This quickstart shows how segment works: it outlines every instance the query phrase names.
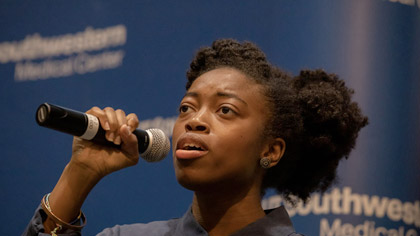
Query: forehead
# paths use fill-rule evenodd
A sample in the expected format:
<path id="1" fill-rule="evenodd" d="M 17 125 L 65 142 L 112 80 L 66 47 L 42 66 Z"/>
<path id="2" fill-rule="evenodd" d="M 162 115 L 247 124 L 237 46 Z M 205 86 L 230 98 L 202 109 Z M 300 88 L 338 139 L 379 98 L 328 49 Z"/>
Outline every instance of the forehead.
<path id="1" fill-rule="evenodd" d="M 248 92 L 256 93 L 260 93 L 261 88 L 262 87 L 246 75 L 238 70 L 231 68 L 218 68 L 205 73 L 200 76 L 194 81 L 192 85 L 188 91 L 204 90 L 203 91 L 216 89 L 222 91 Z"/>

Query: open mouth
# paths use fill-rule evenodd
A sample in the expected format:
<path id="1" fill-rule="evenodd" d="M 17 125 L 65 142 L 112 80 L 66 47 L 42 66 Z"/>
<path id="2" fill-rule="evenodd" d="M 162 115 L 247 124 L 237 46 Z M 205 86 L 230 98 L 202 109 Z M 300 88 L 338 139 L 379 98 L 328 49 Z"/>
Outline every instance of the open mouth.
<path id="1" fill-rule="evenodd" d="M 205 150 L 201 147 L 193 144 L 187 144 L 181 149 L 186 150 L 192 150 L 203 151 Z"/>
<path id="2" fill-rule="evenodd" d="M 198 158 L 207 154 L 208 153 L 208 149 L 206 144 L 201 138 L 191 134 L 188 134 L 178 140 L 177 147 L 176 146 L 175 156 L 179 159 L 193 159 Z"/>

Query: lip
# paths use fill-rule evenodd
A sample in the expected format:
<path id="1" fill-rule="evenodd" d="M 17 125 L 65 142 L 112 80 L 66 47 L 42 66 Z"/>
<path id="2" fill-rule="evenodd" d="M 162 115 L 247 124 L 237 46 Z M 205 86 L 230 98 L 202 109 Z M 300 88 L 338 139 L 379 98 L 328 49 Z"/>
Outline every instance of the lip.
<path id="1" fill-rule="evenodd" d="M 175 155 L 177 159 L 194 159 L 199 158 L 205 155 L 209 152 L 207 144 L 204 141 L 200 136 L 201 135 L 190 133 L 186 133 L 182 135 L 181 135 L 177 142 L 176 148 Z M 203 150 L 188 150 L 184 149 L 184 146 L 188 144 L 189 145 L 193 145 L 201 148 Z"/>

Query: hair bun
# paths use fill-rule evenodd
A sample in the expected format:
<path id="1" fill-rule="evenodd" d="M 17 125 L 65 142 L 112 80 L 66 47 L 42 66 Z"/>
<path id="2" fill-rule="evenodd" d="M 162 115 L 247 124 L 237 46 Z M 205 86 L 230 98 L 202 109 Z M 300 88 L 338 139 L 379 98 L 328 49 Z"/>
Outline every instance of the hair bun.
<path id="1" fill-rule="evenodd" d="M 368 123 L 367 117 L 363 116 L 357 104 L 351 100 L 354 90 L 347 88 L 344 81 L 340 79 L 334 74 L 329 74 L 319 68 L 318 70 L 302 70 L 299 76 L 295 77 L 293 81 L 293 85 L 297 92 L 297 98 L 302 110 L 302 114 L 305 132 L 307 133 L 308 143 L 320 152 L 324 156 L 328 153 L 332 154 L 337 157 L 342 156 L 347 156 L 355 144 L 355 140 L 360 129 Z"/>

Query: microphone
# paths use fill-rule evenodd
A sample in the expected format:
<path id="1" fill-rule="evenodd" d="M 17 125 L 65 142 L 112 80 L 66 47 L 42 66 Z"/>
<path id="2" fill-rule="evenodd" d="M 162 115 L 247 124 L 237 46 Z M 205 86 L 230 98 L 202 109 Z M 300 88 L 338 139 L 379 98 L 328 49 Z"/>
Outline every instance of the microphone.
<path id="1" fill-rule="evenodd" d="M 119 146 L 105 139 L 105 131 L 101 126 L 97 117 L 92 115 L 47 103 L 43 103 L 38 108 L 36 112 L 36 120 L 39 125 L 45 127 L 76 136 L 77 136 L 83 139 L 92 141 L 98 144 L 117 147 Z M 169 139 L 161 129 L 149 129 L 145 130 L 137 129 L 132 132 L 138 138 L 138 149 L 141 157 L 149 162 L 156 162 L 165 158 L 169 152 L 170 148 L 170 143 Z"/>

